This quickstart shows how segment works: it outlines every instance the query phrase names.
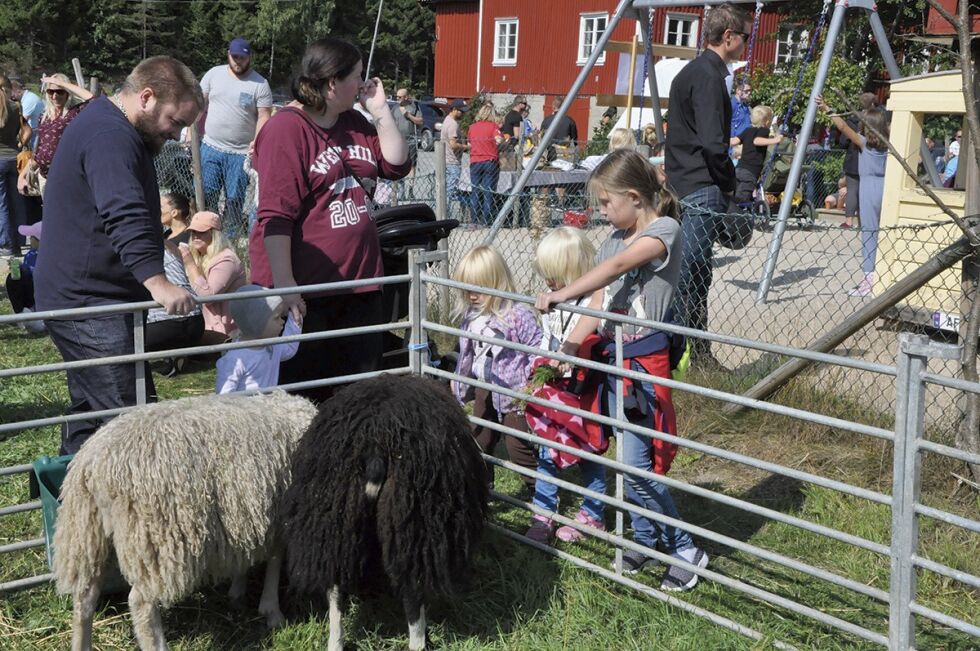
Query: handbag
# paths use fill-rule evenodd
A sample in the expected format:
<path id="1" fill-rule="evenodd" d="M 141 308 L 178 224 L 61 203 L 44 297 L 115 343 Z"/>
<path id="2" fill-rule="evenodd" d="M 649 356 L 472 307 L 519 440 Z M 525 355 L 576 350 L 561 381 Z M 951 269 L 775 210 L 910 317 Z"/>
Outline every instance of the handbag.
<path id="1" fill-rule="evenodd" d="M 26 184 L 25 196 L 41 196 L 40 179 L 40 174 L 39 167 L 33 163 L 33 154 L 31 150 L 25 149 L 18 154 L 17 159 L 17 171 L 19 176 L 26 167 L 27 171 L 25 176 Z"/>

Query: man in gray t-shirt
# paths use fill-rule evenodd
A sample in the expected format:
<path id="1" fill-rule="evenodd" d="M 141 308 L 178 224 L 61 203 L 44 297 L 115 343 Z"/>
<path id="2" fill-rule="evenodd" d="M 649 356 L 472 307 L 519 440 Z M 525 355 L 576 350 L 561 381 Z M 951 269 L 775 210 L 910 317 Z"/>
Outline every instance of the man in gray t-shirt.
<path id="1" fill-rule="evenodd" d="M 202 172 L 207 209 L 217 212 L 220 193 L 224 189 L 225 201 L 223 220 L 225 233 L 234 236 L 242 227 L 241 205 L 244 198 L 248 178 L 243 166 L 259 131 L 272 113 L 272 94 L 268 82 L 251 68 L 252 48 L 246 39 L 238 37 L 230 42 L 227 54 L 228 64 L 214 67 L 205 74 L 201 83 L 207 105 L 207 115 L 201 153 Z"/>

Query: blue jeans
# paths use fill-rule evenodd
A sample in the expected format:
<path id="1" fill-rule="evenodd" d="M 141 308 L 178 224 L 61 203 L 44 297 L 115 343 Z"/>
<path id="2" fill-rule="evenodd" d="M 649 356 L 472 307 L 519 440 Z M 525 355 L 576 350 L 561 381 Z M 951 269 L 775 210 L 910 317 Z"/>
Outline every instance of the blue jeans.
<path id="1" fill-rule="evenodd" d="M 495 161 L 485 161 L 470 165 L 470 178 L 472 187 L 471 198 L 472 203 L 471 208 L 473 223 L 484 225 L 489 225 L 494 217 L 494 196 L 499 176 L 499 163 Z"/>
<path id="2" fill-rule="evenodd" d="M 676 527 L 653 521 L 643 516 L 630 512 L 635 541 L 648 547 L 655 548 L 659 542 L 661 551 L 668 554 L 691 547 L 694 543 L 690 535 L 685 531 Z M 667 487 L 655 480 L 628 474 L 625 478 L 627 498 L 642 507 L 675 519 L 681 519 Z M 652 472 L 651 439 L 623 430 L 617 430 L 616 434 L 623 448 L 623 463 L 644 471 Z M 636 383 L 636 387 L 649 406 L 656 402 L 653 384 L 646 382 Z M 613 386 L 606 386 L 606 397 L 610 416 L 615 416 L 618 397 Z M 631 365 L 631 371 L 646 372 L 635 360 Z"/>
<path id="3" fill-rule="evenodd" d="M 606 488 L 605 475 L 605 468 L 601 465 L 581 458 L 578 464 L 582 474 L 582 479 L 586 488 L 595 492 L 604 493 Z M 535 484 L 534 505 L 550 511 L 557 511 L 559 487 L 539 478 Z M 559 471 L 551 458 L 547 447 L 541 446 L 539 453 L 538 472 L 545 474 L 553 478 L 558 476 Z M 603 521 L 604 503 L 597 499 L 589 497 L 583 497 L 581 510 L 585 512 L 591 517 L 599 521 Z"/>
<path id="4" fill-rule="evenodd" d="M 1 158 L 0 163 L 0 248 L 12 249 L 15 254 L 19 253 L 21 246 L 21 239 L 17 230 L 17 226 L 26 224 L 25 208 L 23 198 L 18 192 L 16 187 L 17 183 L 16 158 Z"/>
<path id="5" fill-rule="evenodd" d="M 205 143 L 201 143 L 201 162 L 206 208 L 217 213 L 220 191 L 224 188 L 225 200 L 225 209 L 222 216 L 223 228 L 226 235 L 233 237 L 243 230 L 242 206 L 247 188 L 248 177 L 243 167 L 246 155 L 221 151 Z"/>
<path id="6" fill-rule="evenodd" d="M 677 289 L 673 305 L 677 322 L 688 327 L 703 330 L 707 328 L 708 313 L 707 302 L 713 271 L 712 266 L 713 248 L 723 224 L 721 214 L 728 209 L 728 200 L 716 185 L 700 189 L 682 198 L 682 261 Z M 692 339 L 691 346 L 707 349 L 707 341 Z"/>
<path id="7" fill-rule="evenodd" d="M 128 313 L 95 318 L 74 320 L 46 320 L 45 324 L 52 340 L 60 352 L 65 362 L 94 359 L 134 353 L 133 315 Z M 112 409 L 136 404 L 136 375 L 135 362 L 67 370 L 67 375 L 70 403 L 68 415 Z M 100 417 L 89 420 L 75 421 L 62 425 L 62 440 L 59 454 L 75 454 L 94 432 L 112 417 Z M 144 362 L 147 400 L 155 400 L 155 390 L 149 365 Z"/>
<path id="8" fill-rule="evenodd" d="M 461 208 L 463 200 L 459 188 L 459 182 L 461 174 L 461 165 L 446 165 L 447 205 L 447 218 L 461 220 Z"/>

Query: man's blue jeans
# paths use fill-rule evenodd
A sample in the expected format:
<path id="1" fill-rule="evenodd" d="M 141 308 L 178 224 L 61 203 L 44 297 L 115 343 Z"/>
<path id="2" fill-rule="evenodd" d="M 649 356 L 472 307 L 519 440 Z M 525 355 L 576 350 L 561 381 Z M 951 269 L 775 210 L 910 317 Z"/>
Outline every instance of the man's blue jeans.
<path id="1" fill-rule="evenodd" d="M 588 489 L 598 493 L 604 494 L 606 489 L 604 466 L 581 458 L 578 464 L 581 472 L 583 485 Z M 557 511 L 559 487 L 540 478 L 535 483 L 534 505 L 550 511 Z M 557 477 L 560 472 L 551 458 L 549 448 L 541 446 L 539 451 L 538 472 L 545 474 L 552 478 Z M 603 521 L 604 503 L 597 499 L 589 497 L 583 497 L 581 510 L 585 512 L 591 517 L 599 521 Z"/>
<path id="2" fill-rule="evenodd" d="M 128 313 L 88 319 L 68 320 L 45 320 L 46 329 L 66 362 L 94 359 L 134 353 L 133 315 Z M 68 415 L 112 409 L 136 404 L 136 374 L 135 363 L 124 363 L 68 370 L 67 375 L 70 400 Z M 59 454 L 74 454 L 110 417 L 98 417 L 88 420 L 68 422 L 62 425 L 62 440 Z M 155 390 L 149 365 L 145 363 L 146 391 L 148 400 L 155 400 Z"/>
<path id="3" fill-rule="evenodd" d="M 461 165 L 446 165 L 447 218 L 454 219 L 462 221 L 461 209 L 462 205 L 462 196 L 459 189 L 459 182 L 461 174 Z"/>
<path id="4" fill-rule="evenodd" d="M 630 512 L 635 542 L 655 549 L 659 542 L 660 550 L 669 554 L 693 546 L 693 541 L 689 533 L 674 526 L 652 521 L 646 517 Z M 627 499 L 651 511 L 679 520 L 681 519 L 667 487 L 659 482 L 635 475 L 625 475 L 625 482 Z M 623 447 L 623 463 L 650 473 L 653 469 L 651 442 L 649 438 L 624 430 L 617 430 L 616 434 Z M 656 400 L 653 385 L 647 381 L 633 384 L 651 409 Z M 614 387 L 607 387 L 607 402 L 610 415 L 615 415 L 618 396 Z M 642 366 L 633 361 L 630 370 L 646 373 Z"/>
<path id="5" fill-rule="evenodd" d="M 713 274 L 712 264 L 713 246 L 723 225 L 722 213 L 728 210 L 728 199 L 717 186 L 707 186 L 681 198 L 682 220 L 682 261 L 678 285 L 673 304 L 678 323 L 688 327 L 703 330 L 707 329 L 708 313 L 707 301 Z M 691 338 L 692 349 L 708 350 L 707 341 Z"/>
<path id="6" fill-rule="evenodd" d="M 21 240 L 16 227 L 26 224 L 26 219 L 23 198 L 18 192 L 16 187 L 17 181 L 16 158 L 0 158 L 0 248 L 12 249 L 15 254 L 19 252 Z"/>
<path id="7" fill-rule="evenodd" d="M 245 226 L 242 215 L 242 207 L 247 187 L 248 177 L 243 167 L 246 155 L 221 151 L 205 143 L 201 143 L 201 163 L 206 206 L 208 210 L 218 212 L 218 204 L 221 190 L 224 189 L 225 199 L 225 208 L 222 218 L 224 233 L 232 238 L 244 231 Z"/>
<path id="8" fill-rule="evenodd" d="M 472 203 L 471 208 L 473 224 L 490 225 L 495 215 L 494 198 L 500 170 L 498 161 L 484 161 L 470 165 L 470 178 L 472 187 L 471 196 Z"/>

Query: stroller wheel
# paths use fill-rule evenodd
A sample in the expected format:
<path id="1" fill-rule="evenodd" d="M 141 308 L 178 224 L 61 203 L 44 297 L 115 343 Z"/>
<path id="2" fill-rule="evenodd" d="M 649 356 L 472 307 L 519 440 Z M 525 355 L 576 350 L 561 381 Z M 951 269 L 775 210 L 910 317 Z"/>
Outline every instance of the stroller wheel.
<path id="1" fill-rule="evenodd" d="M 764 199 L 756 199 L 751 208 L 755 228 L 761 231 L 766 231 L 770 229 L 771 212 L 768 202 Z"/>
<path id="2" fill-rule="evenodd" d="M 796 208 L 795 207 L 794 215 L 799 222 L 801 228 L 805 229 L 809 229 L 813 227 L 815 223 L 816 211 L 814 206 L 811 201 L 804 198 Z"/>

